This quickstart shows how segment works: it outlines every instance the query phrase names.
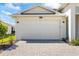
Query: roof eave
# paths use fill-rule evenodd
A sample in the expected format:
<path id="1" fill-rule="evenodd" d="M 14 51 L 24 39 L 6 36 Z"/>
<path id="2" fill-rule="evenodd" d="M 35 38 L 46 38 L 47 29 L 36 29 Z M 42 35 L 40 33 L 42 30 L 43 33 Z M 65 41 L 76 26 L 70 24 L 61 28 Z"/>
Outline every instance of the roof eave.
<path id="1" fill-rule="evenodd" d="M 68 3 L 61 3 L 61 5 L 58 9 L 59 12 L 63 12 L 61 11 L 63 10 L 70 4 Z"/>

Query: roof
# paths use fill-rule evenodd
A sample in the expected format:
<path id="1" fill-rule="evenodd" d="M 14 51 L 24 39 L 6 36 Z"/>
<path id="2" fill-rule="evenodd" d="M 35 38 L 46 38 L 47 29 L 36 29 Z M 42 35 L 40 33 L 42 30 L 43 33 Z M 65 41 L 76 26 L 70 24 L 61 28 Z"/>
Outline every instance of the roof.
<path id="1" fill-rule="evenodd" d="M 55 14 L 60 13 L 55 10 L 49 7 L 43 6 L 44 5 L 38 6 L 39 5 L 35 6 L 32 6 L 31 8 L 23 10 L 24 11 L 20 11 L 17 13 L 12 15 L 22 15 L 22 13 L 27 12 L 35 8 L 39 7 L 50 12 L 49 14 Z M 32 14 L 30 15 L 35 14 L 35 13 L 27 13 L 24 15 L 27 15 Z M 36 13 L 36 14 L 40 14 L 38 13 Z M 43 14 L 42 12 L 41 14 Z"/>
<path id="2" fill-rule="evenodd" d="M 15 27 L 14 26 L 1 20 L 0 21 L 1 22 L 9 26 Z"/>
<path id="3" fill-rule="evenodd" d="M 58 10 L 60 12 L 64 9 L 70 4 L 68 3 L 61 3 L 61 5 Z"/>

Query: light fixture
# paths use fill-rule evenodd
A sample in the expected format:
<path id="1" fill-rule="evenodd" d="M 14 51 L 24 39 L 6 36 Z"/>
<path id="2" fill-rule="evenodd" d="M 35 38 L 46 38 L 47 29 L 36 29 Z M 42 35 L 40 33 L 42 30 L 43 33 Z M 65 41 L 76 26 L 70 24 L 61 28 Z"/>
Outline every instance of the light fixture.
<path id="1" fill-rule="evenodd" d="M 19 21 L 16 22 L 19 23 Z"/>
<path id="2" fill-rule="evenodd" d="M 44 17 L 40 16 L 38 17 L 41 19 Z"/>

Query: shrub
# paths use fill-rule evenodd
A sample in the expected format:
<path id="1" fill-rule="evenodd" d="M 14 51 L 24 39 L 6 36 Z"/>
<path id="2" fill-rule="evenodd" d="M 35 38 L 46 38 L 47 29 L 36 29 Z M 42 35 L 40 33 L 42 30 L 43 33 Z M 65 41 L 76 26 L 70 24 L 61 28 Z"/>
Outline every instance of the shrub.
<path id="1" fill-rule="evenodd" d="M 72 40 L 71 43 L 71 44 L 75 46 L 79 46 L 79 39 L 74 39 L 76 40 Z"/>
<path id="2" fill-rule="evenodd" d="M 3 23 L 0 22 L 0 38 L 3 38 L 5 35 L 8 29 L 7 25 Z"/>

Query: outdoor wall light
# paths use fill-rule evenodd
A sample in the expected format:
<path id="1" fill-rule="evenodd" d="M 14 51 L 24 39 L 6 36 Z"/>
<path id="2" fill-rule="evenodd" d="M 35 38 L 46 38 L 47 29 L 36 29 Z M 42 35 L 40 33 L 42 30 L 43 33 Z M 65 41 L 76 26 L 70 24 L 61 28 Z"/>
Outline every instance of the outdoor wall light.
<path id="1" fill-rule="evenodd" d="M 19 23 L 19 21 L 16 22 Z"/>
<path id="2" fill-rule="evenodd" d="M 65 23 L 65 21 L 62 21 L 62 23 Z"/>
<path id="3" fill-rule="evenodd" d="M 40 16 L 38 17 L 41 19 L 44 17 Z"/>

